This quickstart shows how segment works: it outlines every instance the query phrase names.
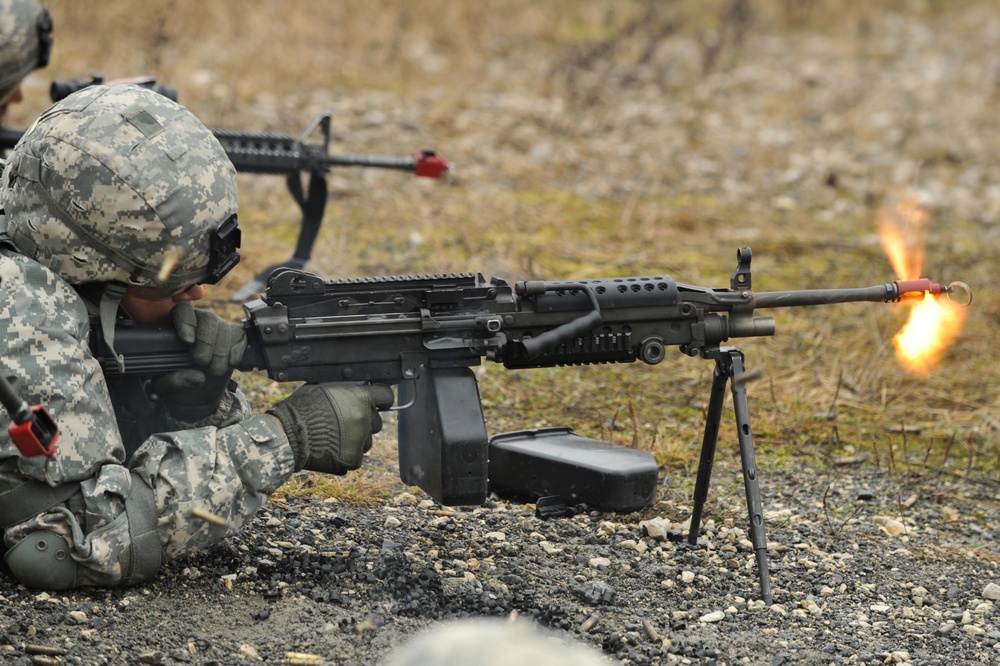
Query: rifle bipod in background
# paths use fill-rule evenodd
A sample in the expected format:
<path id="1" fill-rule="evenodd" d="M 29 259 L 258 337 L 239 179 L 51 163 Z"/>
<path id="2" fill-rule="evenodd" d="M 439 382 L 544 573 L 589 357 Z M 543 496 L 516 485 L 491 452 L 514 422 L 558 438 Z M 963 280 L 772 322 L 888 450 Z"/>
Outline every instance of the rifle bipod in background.
<path id="1" fill-rule="evenodd" d="M 409 156 L 395 156 L 336 154 L 329 153 L 331 114 L 327 112 L 318 116 L 297 139 L 289 135 L 229 130 L 212 130 L 229 156 L 238 172 L 279 175 L 285 175 L 289 190 L 303 214 L 295 249 L 289 259 L 269 266 L 233 294 L 231 302 L 243 302 L 263 290 L 271 273 L 280 268 L 302 269 L 310 259 L 313 246 L 321 226 L 328 197 L 328 191 L 325 176 L 331 166 L 351 166 L 393 169 L 407 171 L 421 177 L 441 178 L 449 168 L 449 164 L 432 151 L 418 151 Z M 304 171 L 310 174 L 307 194 L 303 188 L 301 175 Z M 318 129 L 321 135 L 321 142 L 306 143 L 308 139 Z"/>
<path id="2" fill-rule="evenodd" d="M 747 376 L 742 352 L 731 346 L 706 348 L 701 354 L 703 358 L 715 360 L 716 364 L 707 414 L 694 495 L 694 502 L 688 538 L 689 544 L 696 545 L 709 488 L 727 383 L 732 382 L 732 393 L 749 520 L 749 534 L 755 552 L 762 599 L 769 606 L 772 602 L 763 513 L 745 385 Z"/>

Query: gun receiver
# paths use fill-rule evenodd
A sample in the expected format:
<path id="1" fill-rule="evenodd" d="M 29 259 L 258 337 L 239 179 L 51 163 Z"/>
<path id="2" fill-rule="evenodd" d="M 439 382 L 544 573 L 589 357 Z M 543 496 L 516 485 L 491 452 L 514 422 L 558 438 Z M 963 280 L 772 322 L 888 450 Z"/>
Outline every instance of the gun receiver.
<path id="1" fill-rule="evenodd" d="M 305 272 L 283 268 L 272 274 L 262 297 L 244 305 L 248 344 L 240 369 L 263 369 L 274 380 L 314 382 L 374 382 L 398 385 L 400 476 L 406 484 L 419 486 L 444 505 L 479 505 L 488 497 L 487 432 L 476 380 L 471 368 L 486 359 L 513 369 L 608 363 L 661 363 L 669 346 L 716 362 L 689 539 L 695 543 L 707 494 L 726 385 L 732 381 L 752 540 L 757 554 L 763 597 L 770 602 L 762 512 L 744 382 L 743 353 L 725 344 L 729 339 L 774 335 L 774 319 L 754 315 L 755 308 L 794 307 L 863 301 L 893 302 L 909 296 L 949 293 L 955 288 L 923 280 L 894 282 L 871 287 L 754 293 L 751 288 L 750 248 L 741 248 L 729 290 L 680 284 L 666 275 L 582 280 L 567 282 L 485 280 L 480 273 L 328 280 Z M 118 327 L 114 345 L 125 357 L 125 373 L 155 374 L 190 366 L 187 350 L 170 331 L 151 331 Z M 106 375 L 118 373 L 113 357 L 100 345 L 96 348 Z"/>

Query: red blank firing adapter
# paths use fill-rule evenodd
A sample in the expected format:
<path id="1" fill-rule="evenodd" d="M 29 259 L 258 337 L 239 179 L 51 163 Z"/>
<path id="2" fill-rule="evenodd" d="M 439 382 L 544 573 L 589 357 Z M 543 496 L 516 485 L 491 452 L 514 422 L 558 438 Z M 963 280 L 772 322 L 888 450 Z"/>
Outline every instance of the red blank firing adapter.
<path id="1" fill-rule="evenodd" d="M 949 287 L 942 287 L 940 283 L 933 283 L 927 278 L 910 280 L 898 280 L 894 282 L 897 290 L 897 296 L 901 298 L 905 295 L 915 293 L 923 293 L 928 292 L 936 296 L 952 291 Z"/>

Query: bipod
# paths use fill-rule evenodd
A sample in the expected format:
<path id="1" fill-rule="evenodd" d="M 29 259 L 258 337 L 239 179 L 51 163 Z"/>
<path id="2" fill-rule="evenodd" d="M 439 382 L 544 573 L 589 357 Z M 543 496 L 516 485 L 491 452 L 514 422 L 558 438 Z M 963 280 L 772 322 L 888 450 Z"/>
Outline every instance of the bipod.
<path id="1" fill-rule="evenodd" d="M 732 379 L 732 392 L 749 519 L 749 534 L 756 556 L 762 600 L 769 606 L 772 602 L 763 514 L 745 384 L 746 372 L 743 353 L 733 347 L 708 347 L 701 352 L 702 357 L 716 362 L 694 494 L 694 506 L 691 519 L 688 541 L 691 545 L 696 545 L 704 507 L 709 488 L 727 383 Z"/>
<path id="2" fill-rule="evenodd" d="M 322 223 L 328 199 L 328 188 L 326 180 L 326 169 L 316 169 L 309 172 L 308 191 L 303 188 L 301 172 L 295 171 L 287 174 L 286 183 L 290 193 L 302 212 L 299 234 L 294 251 L 287 260 L 268 266 L 232 295 L 230 302 L 243 302 L 255 296 L 265 288 L 271 273 L 280 268 L 303 269 L 310 259 L 313 247 Z M 318 117 L 296 140 L 296 146 L 304 146 L 309 136 L 318 128 L 322 136 L 322 150 L 326 154 L 330 140 L 330 114 L 326 113 Z"/>

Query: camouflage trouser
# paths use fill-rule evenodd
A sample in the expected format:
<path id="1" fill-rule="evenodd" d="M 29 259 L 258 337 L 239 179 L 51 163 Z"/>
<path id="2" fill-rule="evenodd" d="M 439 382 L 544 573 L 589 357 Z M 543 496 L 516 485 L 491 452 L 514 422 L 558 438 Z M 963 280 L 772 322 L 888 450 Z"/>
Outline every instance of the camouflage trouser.
<path id="1" fill-rule="evenodd" d="M 128 467 L 105 463 L 96 475 L 80 483 L 80 492 L 62 505 L 6 531 L 5 542 L 10 547 L 37 529 L 47 529 L 65 537 L 70 545 L 72 558 L 78 563 L 76 585 L 115 586 L 127 581 L 131 543 L 129 520 L 125 510 L 125 500 L 132 491 L 131 484 L 144 483 L 152 487 L 155 500 L 155 533 L 168 560 L 213 544 L 244 526 L 272 492 L 291 476 L 294 464 L 291 448 L 276 418 L 260 414 L 223 428 L 207 427 L 153 436 L 136 452 Z M 198 514 L 221 518 L 225 525 L 203 519 Z"/>

